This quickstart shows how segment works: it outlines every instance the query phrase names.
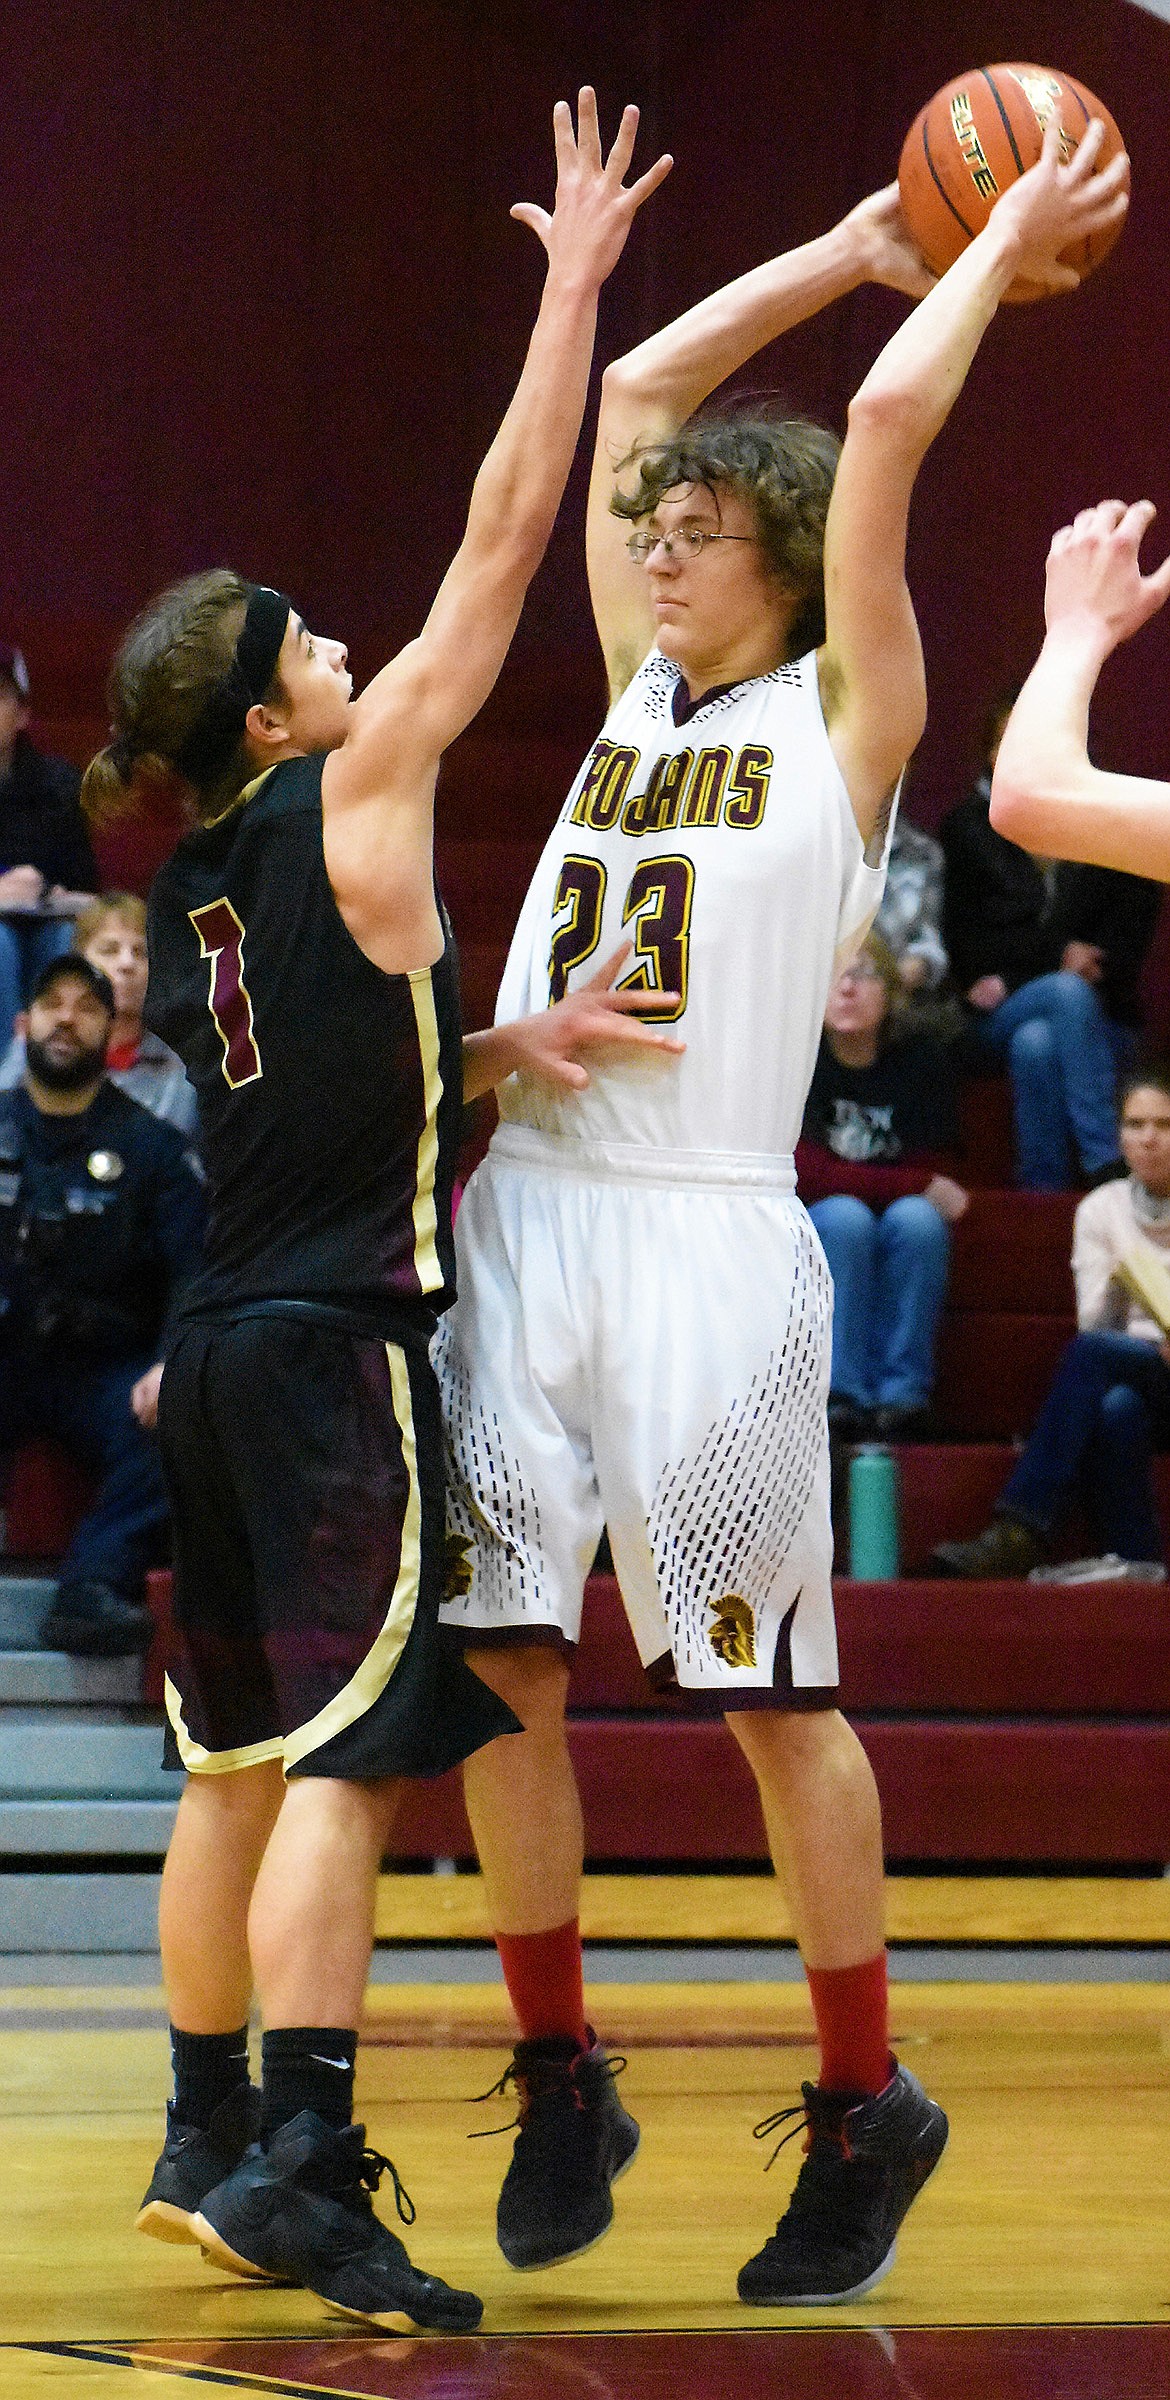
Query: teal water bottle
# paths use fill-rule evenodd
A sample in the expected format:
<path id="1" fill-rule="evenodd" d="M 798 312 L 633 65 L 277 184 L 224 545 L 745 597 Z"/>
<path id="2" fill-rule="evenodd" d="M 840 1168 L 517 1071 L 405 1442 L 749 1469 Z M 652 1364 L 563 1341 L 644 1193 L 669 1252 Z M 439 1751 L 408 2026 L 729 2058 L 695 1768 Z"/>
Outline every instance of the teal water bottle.
<path id="1" fill-rule="evenodd" d="M 896 1461 L 889 1450 L 878 1445 L 863 1445 L 853 1453 L 849 1471 L 849 1553 L 851 1578 L 863 1580 L 890 1580 L 899 1572 L 898 1486 Z"/>

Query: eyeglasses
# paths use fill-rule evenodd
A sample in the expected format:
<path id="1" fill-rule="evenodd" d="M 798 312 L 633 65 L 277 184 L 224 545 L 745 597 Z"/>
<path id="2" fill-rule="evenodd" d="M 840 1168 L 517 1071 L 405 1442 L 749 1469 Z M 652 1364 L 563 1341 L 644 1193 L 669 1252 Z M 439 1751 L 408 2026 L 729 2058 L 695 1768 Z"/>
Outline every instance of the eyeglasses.
<path id="1" fill-rule="evenodd" d="M 883 980 L 878 969 L 864 958 L 852 962 L 840 970 L 836 979 L 838 983 L 848 981 L 854 983 L 877 983 Z"/>
<path id="2" fill-rule="evenodd" d="M 626 546 L 631 559 L 639 566 L 646 564 L 656 548 L 660 546 L 668 560 L 674 556 L 695 557 L 709 544 L 722 541 L 751 542 L 755 538 L 709 531 L 696 525 L 683 525 L 665 534 L 644 529 L 636 532 L 628 539 Z"/>

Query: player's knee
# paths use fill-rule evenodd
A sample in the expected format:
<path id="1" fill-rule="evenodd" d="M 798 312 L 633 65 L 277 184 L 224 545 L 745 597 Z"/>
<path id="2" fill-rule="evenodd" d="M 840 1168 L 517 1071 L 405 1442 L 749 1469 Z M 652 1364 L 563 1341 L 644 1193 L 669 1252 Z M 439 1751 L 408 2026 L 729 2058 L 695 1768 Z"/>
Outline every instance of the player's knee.
<path id="1" fill-rule="evenodd" d="M 469 1646 L 465 1652 L 466 1664 L 512 1710 L 527 1733 L 555 1732 L 563 1725 L 571 1664 L 557 1645 L 541 1642 L 503 1645 Z"/>

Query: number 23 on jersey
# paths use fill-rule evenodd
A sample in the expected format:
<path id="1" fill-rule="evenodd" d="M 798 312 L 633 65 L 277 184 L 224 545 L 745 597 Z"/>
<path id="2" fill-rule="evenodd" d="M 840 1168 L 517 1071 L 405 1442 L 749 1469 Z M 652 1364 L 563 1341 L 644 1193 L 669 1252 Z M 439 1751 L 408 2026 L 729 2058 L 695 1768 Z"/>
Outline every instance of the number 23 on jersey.
<path id="1" fill-rule="evenodd" d="M 689 961 L 689 937 L 694 888 L 694 867 L 689 857 L 678 855 L 645 859 L 634 870 L 623 905 L 622 923 L 632 928 L 636 963 L 620 980 L 618 988 L 678 993 L 678 999 L 659 1011 L 646 1012 L 641 1022 L 675 1022 L 686 1010 Z M 548 965 L 551 1004 L 564 997 L 570 973 L 592 955 L 599 943 L 606 887 L 606 869 L 599 860 L 569 854 L 562 862 L 554 895 L 553 914 L 562 921 L 554 926 Z"/>

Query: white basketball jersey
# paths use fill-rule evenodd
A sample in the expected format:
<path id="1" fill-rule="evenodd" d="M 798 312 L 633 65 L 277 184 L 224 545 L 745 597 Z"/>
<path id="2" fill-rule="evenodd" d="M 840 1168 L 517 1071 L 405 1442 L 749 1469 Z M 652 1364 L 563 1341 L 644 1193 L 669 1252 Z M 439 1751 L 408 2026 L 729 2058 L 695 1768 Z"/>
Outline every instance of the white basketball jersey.
<path id="1" fill-rule="evenodd" d="M 670 709 L 679 669 L 655 648 L 614 706 L 551 833 L 520 915 L 499 993 L 497 1023 L 537 1012 L 590 977 L 624 940 L 634 945 L 619 982 L 680 995 L 657 1018 L 687 1043 L 683 1056 L 649 1052 L 589 1065 L 589 1087 L 557 1092 L 515 1076 L 498 1093 L 502 1118 L 569 1141 L 634 1144 L 672 1152 L 790 1155 L 798 1138 L 835 960 L 857 947 L 878 910 L 886 866 L 870 867 L 822 716 L 815 653 L 711 697 L 676 727 Z"/>

